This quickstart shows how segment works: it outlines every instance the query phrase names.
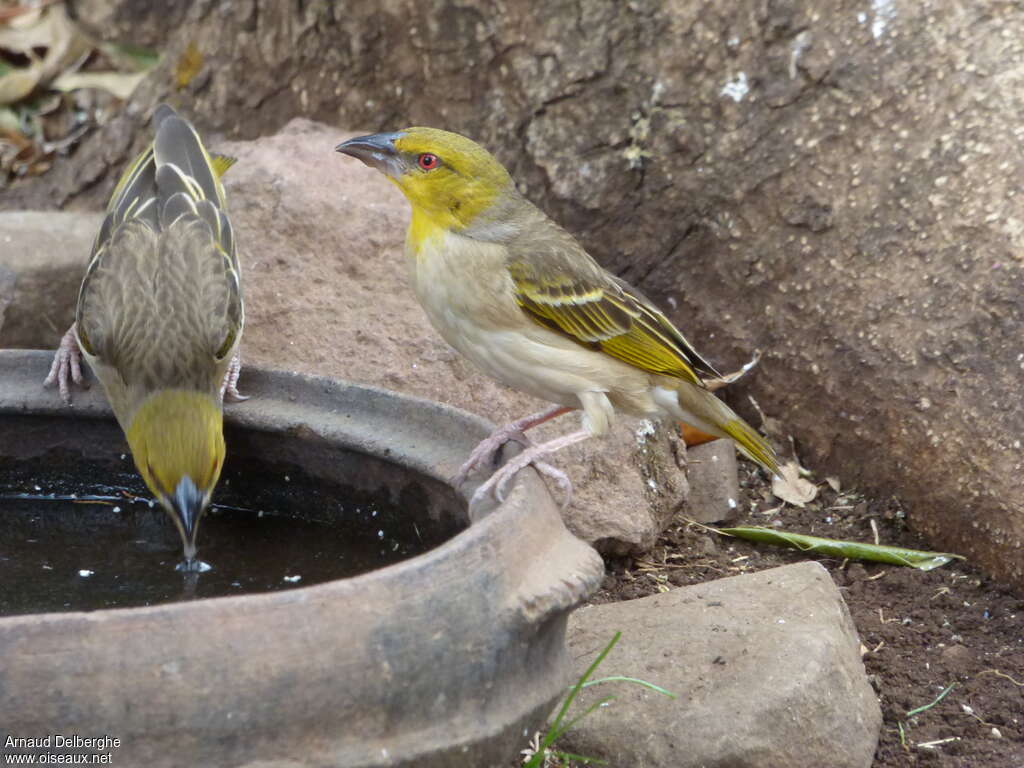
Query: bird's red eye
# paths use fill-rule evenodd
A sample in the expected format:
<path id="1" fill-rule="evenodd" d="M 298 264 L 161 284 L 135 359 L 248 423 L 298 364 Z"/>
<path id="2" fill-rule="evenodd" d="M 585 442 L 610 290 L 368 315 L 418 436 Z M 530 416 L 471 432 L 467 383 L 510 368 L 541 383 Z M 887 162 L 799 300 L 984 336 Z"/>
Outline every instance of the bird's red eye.
<path id="1" fill-rule="evenodd" d="M 421 169 L 429 171 L 435 169 L 440 163 L 439 158 L 435 155 L 431 153 L 423 153 L 418 156 L 418 164 Z"/>

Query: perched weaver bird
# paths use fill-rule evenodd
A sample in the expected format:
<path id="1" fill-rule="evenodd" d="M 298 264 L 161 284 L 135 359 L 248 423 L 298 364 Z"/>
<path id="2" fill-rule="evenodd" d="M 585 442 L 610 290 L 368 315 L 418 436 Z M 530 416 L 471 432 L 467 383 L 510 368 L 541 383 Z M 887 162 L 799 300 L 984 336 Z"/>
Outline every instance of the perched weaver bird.
<path id="1" fill-rule="evenodd" d="M 222 404 L 225 391 L 236 392 L 237 352 L 244 321 L 239 265 L 220 178 L 234 160 L 208 154 L 194 128 L 164 104 L 154 114 L 155 140 L 123 174 L 110 200 L 80 290 L 75 322 L 64 338 L 45 384 L 59 383 L 63 399 L 69 400 L 68 379 L 81 383 L 79 354 L 84 356 L 101 383 L 128 441 L 134 461 L 146 484 L 172 518 L 183 540 L 185 560 L 178 569 L 202 570 L 207 567 L 196 559 L 197 527 L 220 475 L 226 451 L 222 431 Z"/>
<path id="2" fill-rule="evenodd" d="M 471 470 L 494 460 L 496 452 L 510 439 L 526 446 L 474 493 L 474 500 L 491 491 L 501 500 L 509 477 L 531 462 L 565 488 L 567 504 L 571 490 L 566 476 L 542 461 L 547 454 L 607 431 L 616 410 L 643 417 L 673 417 L 714 436 L 731 438 L 741 452 L 771 472 L 778 473 L 777 459 L 769 443 L 709 391 L 707 379 L 718 375 L 660 310 L 624 281 L 604 270 L 574 238 L 519 193 L 509 173 L 491 154 L 467 137 L 436 129 L 416 127 L 352 139 L 336 148 L 382 172 L 403 192 L 413 208 L 405 246 L 415 292 L 430 320 L 446 341 L 491 376 L 509 386 L 558 405 L 499 428 L 474 450 L 454 480 L 461 485 Z M 582 429 L 544 443 L 531 446 L 523 431 L 574 409 L 582 409 Z"/>

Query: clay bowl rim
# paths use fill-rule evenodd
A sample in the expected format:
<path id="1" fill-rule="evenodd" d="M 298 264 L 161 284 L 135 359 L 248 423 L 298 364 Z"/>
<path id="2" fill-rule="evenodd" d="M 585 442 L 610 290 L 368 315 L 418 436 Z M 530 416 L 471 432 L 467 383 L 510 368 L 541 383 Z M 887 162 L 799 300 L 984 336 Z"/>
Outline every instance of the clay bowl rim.
<path id="1" fill-rule="evenodd" d="M 412 452 L 387 450 L 383 443 L 348 433 L 325 436 L 333 448 L 367 454 L 446 485 L 473 446 L 494 427 L 489 421 L 458 408 L 422 398 L 338 378 L 250 366 L 245 367 L 238 388 L 252 399 L 225 406 L 225 425 L 268 434 L 288 434 L 285 425 L 266 421 L 267 410 L 274 416 L 294 390 L 328 402 L 338 393 L 373 400 L 383 399 L 443 423 L 462 434 L 462 445 L 445 440 L 435 441 L 428 449 Z M 374 585 L 404 579 L 445 559 L 460 557 L 495 526 L 507 526 L 510 517 L 528 513 L 533 506 L 547 506 L 560 517 L 557 506 L 544 481 L 531 466 L 517 473 L 506 500 L 467 514 L 468 526 L 441 544 L 421 554 L 364 573 L 280 591 L 220 596 L 142 606 L 106 608 L 87 611 L 57 611 L 0 616 L 0 625 L 45 621 L 75 621 L 86 615 L 93 621 L 130 615 L 141 617 L 149 613 L 191 613 L 218 609 L 266 610 L 276 606 L 305 600 L 313 593 L 341 597 Z M 41 387 L 53 356 L 51 351 L 40 350 L 0 349 L 0 419 L 6 416 L 48 416 L 113 421 L 113 415 L 95 378 L 89 390 L 75 389 L 71 409 L 63 404 L 55 390 Z M 454 494 L 464 502 L 484 478 L 475 477 Z M 427 461 L 431 448 L 447 449 L 439 460 Z M 299 408 L 324 408 L 320 402 L 300 404 Z"/>

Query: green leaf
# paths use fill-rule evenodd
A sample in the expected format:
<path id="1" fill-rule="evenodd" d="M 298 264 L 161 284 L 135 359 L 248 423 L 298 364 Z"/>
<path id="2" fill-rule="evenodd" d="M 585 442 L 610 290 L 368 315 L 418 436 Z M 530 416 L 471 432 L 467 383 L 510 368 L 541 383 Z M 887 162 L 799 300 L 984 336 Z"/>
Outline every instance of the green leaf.
<path id="1" fill-rule="evenodd" d="M 915 550 L 905 548 L 839 540 L 792 533 L 776 529 L 757 527 L 720 528 L 721 533 L 749 540 L 796 548 L 804 552 L 844 558 L 881 562 L 911 567 L 926 571 L 942 566 L 955 559 L 966 559 L 958 554 Z"/>

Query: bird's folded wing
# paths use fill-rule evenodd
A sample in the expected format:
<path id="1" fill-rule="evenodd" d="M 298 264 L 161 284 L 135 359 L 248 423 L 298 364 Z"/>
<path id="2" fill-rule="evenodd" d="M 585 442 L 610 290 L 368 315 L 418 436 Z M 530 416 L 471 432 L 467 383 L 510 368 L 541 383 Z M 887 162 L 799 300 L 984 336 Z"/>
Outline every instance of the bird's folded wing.
<path id="1" fill-rule="evenodd" d="M 80 344 L 87 354 L 96 356 L 125 374 L 129 358 L 143 355 L 157 341 L 175 337 L 170 328 L 182 323 L 194 338 L 184 340 L 200 344 L 214 360 L 221 360 L 236 344 L 243 320 L 239 267 L 231 224 L 226 214 L 220 177 L 233 164 L 231 159 L 208 154 L 193 127 L 164 105 L 155 113 L 156 139 L 123 174 L 108 204 L 107 214 L 96 240 L 80 292 L 77 323 Z"/>
<path id="2" fill-rule="evenodd" d="M 508 264 L 518 304 L 536 322 L 567 335 L 578 343 L 601 351 L 645 371 L 677 378 L 702 386 L 702 375 L 717 375 L 712 366 L 702 359 L 685 338 L 662 313 L 627 283 L 606 273 L 580 249 L 576 254 L 553 253 L 513 255 Z"/>

